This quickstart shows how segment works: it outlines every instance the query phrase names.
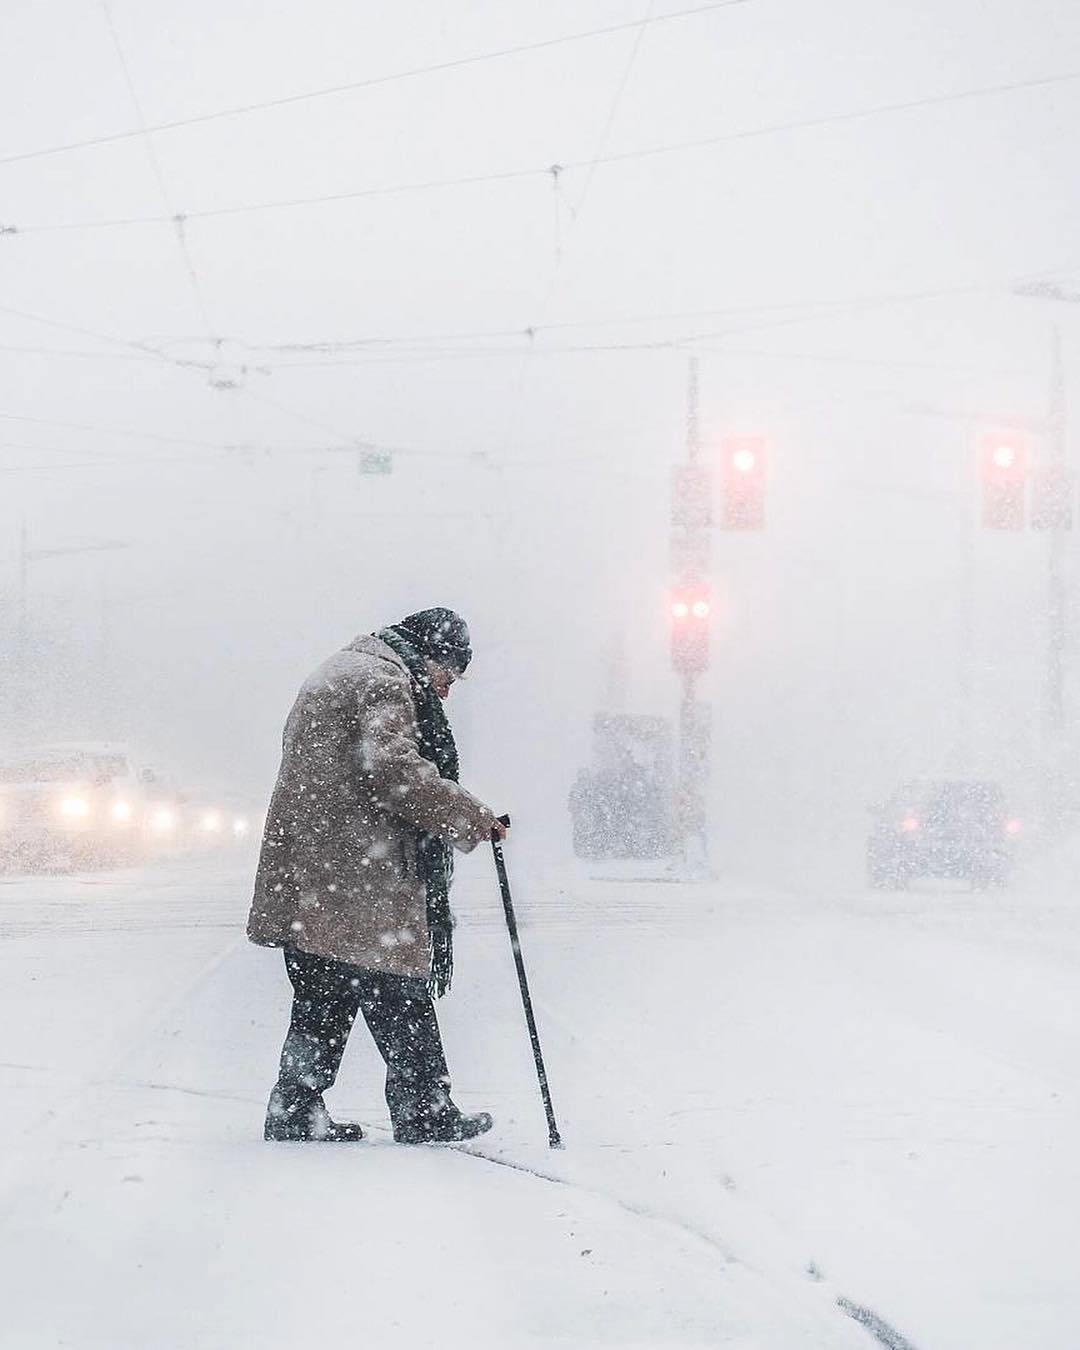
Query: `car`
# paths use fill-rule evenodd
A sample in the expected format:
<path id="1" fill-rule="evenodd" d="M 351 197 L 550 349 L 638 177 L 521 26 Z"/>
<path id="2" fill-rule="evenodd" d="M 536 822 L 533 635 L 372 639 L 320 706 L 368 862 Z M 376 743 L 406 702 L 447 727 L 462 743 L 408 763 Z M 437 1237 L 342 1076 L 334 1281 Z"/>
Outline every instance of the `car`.
<path id="1" fill-rule="evenodd" d="M 188 809 L 186 815 L 187 843 L 196 848 L 216 848 L 244 843 L 261 829 L 261 821 L 259 813 L 248 799 L 231 791 L 220 789 L 195 788 L 188 793 Z"/>
<path id="2" fill-rule="evenodd" d="M 874 818 L 867 844 L 867 871 L 869 884 L 876 889 L 902 889 L 916 878 L 954 878 L 967 880 L 976 888 L 1007 884 L 1013 869 L 1021 822 L 1009 812 L 1003 788 L 995 782 L 960 780 L 921 780 L 904 783 L 886 800 L 871 807 Z"/>
<path id="3" fill-rule="evenodd" d="M 0 857 L 7 865 L 33 869 L 80 865 L 104 865 L 124 859 L 137 843 L 142 811 L 142 794 L 130 756 L 124 746 L 108 743 L 67 743 L 27 748 L 0 764 Z"/>

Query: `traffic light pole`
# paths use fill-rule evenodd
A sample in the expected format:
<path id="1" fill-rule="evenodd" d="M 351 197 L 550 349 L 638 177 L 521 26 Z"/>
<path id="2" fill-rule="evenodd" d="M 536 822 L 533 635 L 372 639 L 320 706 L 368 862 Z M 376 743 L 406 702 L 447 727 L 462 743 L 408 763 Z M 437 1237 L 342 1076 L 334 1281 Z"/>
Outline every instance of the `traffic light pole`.
<path id="1" fill-rule="evenodd" d="M 710 736 L 707 706 L 697 701 L 696 694 L 696 678 L 692 673 L 683 676 L 683 687 L 680 708 L 680 739 L 678 797 L 676 805 L 676 826 L 679 860 L 689 872 L 703 871 L 707 864 L 706 795 L 705 790 L 708 776 Z"/>
<path id="2" fill-rule="evenodd" d="M 709 763 L 709 735 L 708 708 L 697 699 L 697 671 L 683 665 L 679 720 L 679 748 L 674 809 L 675 854 L 687 873 L 704 871 L 707 863 L 706 788 Z M 677 567 L 684 580 L 695 578 L 700 586 L 707 574 L 710 551 L 711 506 L 709 502 L 709 481 L 707 477 L 698 482 L 699 502 L 673 504 L 672 527 L 673 553 L 681 552 Z M 698 398 L 698 371 L 696 359 L 690 359 L 686 420 L 687 467 L 685 471 L 692 481 L 698 481 L 694 471 L 699 469 Z M 681 551 L 675 544 L 682 538 Z M 708 657 L 706 648 L 701 668 Z"/>

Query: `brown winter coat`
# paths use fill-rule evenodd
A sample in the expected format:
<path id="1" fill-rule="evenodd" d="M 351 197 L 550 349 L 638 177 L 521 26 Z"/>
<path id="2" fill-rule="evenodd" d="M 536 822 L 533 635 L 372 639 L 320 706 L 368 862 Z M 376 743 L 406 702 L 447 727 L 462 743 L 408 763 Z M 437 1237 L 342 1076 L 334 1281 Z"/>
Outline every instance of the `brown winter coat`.
<path id="1" fill-rule="evenodd" d="M 434 765 L 420 754 L 410 674 L 401 659 L 378 638 L 361 636 L 329 659 L 304 682 L 285 726 L 282 761 L 265 828 L 248 927 L 250 941 L 267 946 L 295 945 L 306 952 L 397 975 L 428 978 L 431 955 L 424 882 L 417 875 L 416 845 L 419 832 L 438 834 L 466 852 L 491 835 L 494 813 L 459 785 L 440 777 Z"/>

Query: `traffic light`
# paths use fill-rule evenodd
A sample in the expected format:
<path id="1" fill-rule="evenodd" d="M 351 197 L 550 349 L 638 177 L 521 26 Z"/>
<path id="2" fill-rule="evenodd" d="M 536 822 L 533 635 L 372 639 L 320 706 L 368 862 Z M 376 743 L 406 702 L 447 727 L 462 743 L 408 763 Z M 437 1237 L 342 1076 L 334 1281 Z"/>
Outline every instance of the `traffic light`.
<path id="1" fill-rule="evenodd" d="M 1024 527 L 1028 470 L 1028 459 L 1026 447 L 1014 434 L 987 436 L 982 441 L 982 517 L 984 528 L 1002 530 L 1018 530 Z"/>
<path id="2" fill-rule="evenodd" d="M 765 525 L 766 440 L 762 437 L 740 436 L 728 438 L 721 444 L 721 473 L 723 493 L 722 524 L 726 530 L 761 530 Z"/>
<path id="3" fill-rule="evenodd" d="M 674 587 L 669 600 L 669 614 L 671 626 L 671 651 L 673 668 L 679 673 L 686 675 L 703 673 L 708 667 L 709 655 L 709 631 L 712 609 L 711 597 L 707 588 L 697 583 L 688 583 Z"/>

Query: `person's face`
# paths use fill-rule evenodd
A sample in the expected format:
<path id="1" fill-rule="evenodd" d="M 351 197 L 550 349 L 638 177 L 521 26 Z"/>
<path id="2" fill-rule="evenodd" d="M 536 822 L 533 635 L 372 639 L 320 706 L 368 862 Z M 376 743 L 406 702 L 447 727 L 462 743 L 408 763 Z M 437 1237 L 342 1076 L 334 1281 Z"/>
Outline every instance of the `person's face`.
<path id="1" fill-rule="evenodd" d="M 433 688 L 440 699 L 444 700 L 448 697 L 450 689 L 458 677 L 457 673 L 448 667 L 429 659 L 426 664 Z"/>

